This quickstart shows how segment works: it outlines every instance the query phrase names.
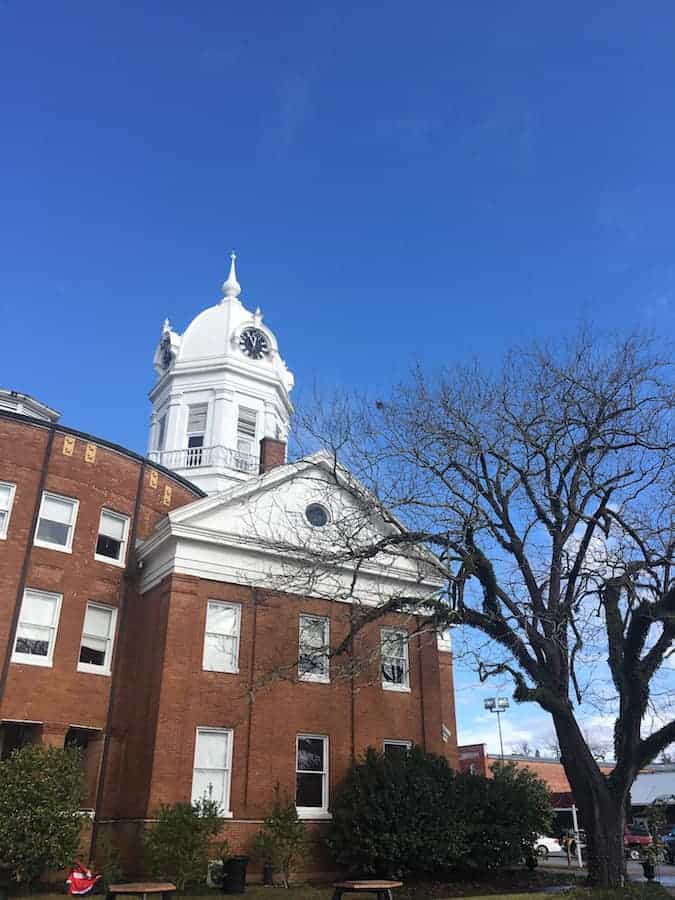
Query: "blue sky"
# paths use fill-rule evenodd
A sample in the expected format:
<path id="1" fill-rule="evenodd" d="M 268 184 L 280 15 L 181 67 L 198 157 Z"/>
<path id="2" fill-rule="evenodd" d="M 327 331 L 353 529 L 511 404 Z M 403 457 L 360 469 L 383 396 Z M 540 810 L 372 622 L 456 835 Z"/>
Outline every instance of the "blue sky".
<path id="1" fill-rule="evenodd" d="M 231 247 L 236 248 L 245 302 L 261 306 L 301 391 L 314 385 L 385 386 L 418 360 L 432 367 L 475 356 L 490 365 L 513 342 L 563 334 L 582 318 L 613 328 L 645 325 L 671 335 L 675 325 L 675 11 L 672 4 L 496 2 L 248 2 L 55 3 L 6 0 L 0 6 L 0 316 L 2 340 L 0 384 L 33 394 L 62 411 L 64 422 L 140 450 L 145 448 L 152 353 L 165 315 L 180 331 L 199 310 L 217 301 Z M 459 675 L 460 735 L 494 737 L 497 730 L 482 711 L 482 697 Z M 533 710 L 512 713 L 512 730 L 527 729 Z M 531 729 L 550 729 L 537 717 Z"/>

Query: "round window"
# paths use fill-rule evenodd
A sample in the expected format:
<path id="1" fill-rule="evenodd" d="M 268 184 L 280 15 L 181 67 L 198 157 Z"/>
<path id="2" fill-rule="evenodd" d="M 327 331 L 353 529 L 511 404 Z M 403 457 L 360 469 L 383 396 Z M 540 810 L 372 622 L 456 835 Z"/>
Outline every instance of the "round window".
<path id="1" fill-rule="evenodd" d="M 327 525 L 329 521 L 329 514 L 325 507 L 317 503 L 312 503 L 306 509 L 305 514 L 308 521 L 313 527 L 323 527 Z"/>

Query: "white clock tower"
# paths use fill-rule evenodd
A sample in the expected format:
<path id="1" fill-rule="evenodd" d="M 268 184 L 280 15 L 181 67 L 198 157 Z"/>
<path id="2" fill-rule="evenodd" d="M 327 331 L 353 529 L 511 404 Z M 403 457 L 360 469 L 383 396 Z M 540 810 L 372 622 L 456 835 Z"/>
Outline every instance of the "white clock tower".
<path id="1" fill-rule="evenodd" d="M 210 494 L 217 493 L 259 472 L 265 463 L 260 454 L 270 450 L 278 458 L 287 439 L 289 420 L 292 409 L 289 394 L 293 386 L 293 377 L 279 354 L 275 336 L 263 322 L 260 308 L 251 313 L 242 305 L 233 252 L 228 278 L 222 285 L 223 296 L 219 303 L 201 312 L 181 335 L 172 329 L 168 320 L 164 322 L 154 359 L 157 382 L 149 393 L 152 409 L 148 456 L 185 477 Z"/>

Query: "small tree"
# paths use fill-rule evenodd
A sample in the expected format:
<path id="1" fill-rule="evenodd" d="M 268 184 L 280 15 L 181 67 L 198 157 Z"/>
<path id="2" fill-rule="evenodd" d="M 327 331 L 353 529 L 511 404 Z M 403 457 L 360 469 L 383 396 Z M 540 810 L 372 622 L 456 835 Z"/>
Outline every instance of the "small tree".
<path id="1" fill-rule="evenodd" d="M 46 747 L 39 744 L 29 744 L 14 752 L 0 764 L 0 861 L 11 870 L 16 881 L 31 886 L 46 870 L 64 868 L 73 862 L 77 850 L 83 818 L 78 811 L 83 794 L 83 773 L 81 753 L 75 748 Z"/>
<path id="2" fill-rule="evenodd" d="M 256 839 L 256 849 L 263 862 L 269 862 L 281 871 L 284 887 L 289 889 L 291 875 L 297 868 L 306 852 L 308 838 L 305 824 L 299 819 L 295 805 L 287 794 L 282 795 L 278 782 L 275 788 L 274 801 L 271 813 L 264 821 L 263 826 Z"/>
<path id="3" fill-rule="evenodd" d="M 156 823 L 147 831 L 144 841 L 146 855 L 153 875 L 171 880 L 182 891 L 186 886 L 203 883 L 206 879 L 211 839 L 218 834 L 221 824 L 218 815 L 218 803 L 204 799 L 191 804 L 183 803 L 162 806 L 159 810 Z"/>

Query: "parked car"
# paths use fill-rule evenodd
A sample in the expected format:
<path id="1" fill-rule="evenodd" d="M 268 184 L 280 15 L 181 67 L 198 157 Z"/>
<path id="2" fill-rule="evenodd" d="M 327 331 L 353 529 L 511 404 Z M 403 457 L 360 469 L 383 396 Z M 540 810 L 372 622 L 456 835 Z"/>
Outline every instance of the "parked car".
<path id="1" fill-rule="evenodd" d="M 660 840 L 663 846 L 666 859 L 669 864 L 675 864 L 675 829 L 673 829 L 662 836 Z"/>
<path id="2" fill-rule="evenodd" d="M 536 838 L 534 846 L 535 852 L 538 857 L 545 860 L 551 853 L 562 853 L 563 848 L 558 840 L 554 838 L 540 835 Z"/>
<path id="3" fill-rule="evenodd" d="M 632 860 L 639 860 L 644 856 L 645 850 L 653 844 L 653 839 L 649 831 L 645 825 L 637 823 L 625 826 L 624 833 L 624 851 L 626 856 Z"/>

